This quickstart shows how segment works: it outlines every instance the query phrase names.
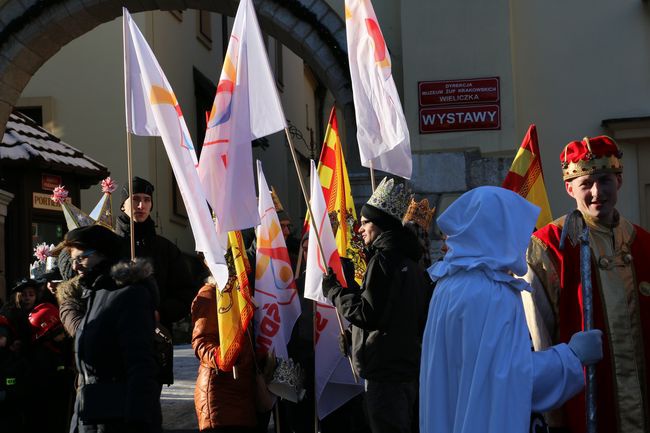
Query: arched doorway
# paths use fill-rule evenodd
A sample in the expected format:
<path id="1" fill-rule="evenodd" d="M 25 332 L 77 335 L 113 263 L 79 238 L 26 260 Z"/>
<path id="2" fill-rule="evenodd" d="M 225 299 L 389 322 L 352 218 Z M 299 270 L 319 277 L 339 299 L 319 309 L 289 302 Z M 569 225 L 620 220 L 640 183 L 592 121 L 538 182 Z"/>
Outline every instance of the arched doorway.
<path id="1" fill-rule="evenodd" d="M 6 0 L 0 7 L 0 99 L 0 131 L 4 131 L 9 117 L 25 88 L 38 70 L 67 44 L 103 24 L 112 21 L 121 16 L 121 8 L 126 5 L 132 13 L 162 9 L 175 10 L 196 9 L 234 16 L 238 2 L 227 0 L 220 1 L 208 0 L 189 2 L 143 2 L 135 3 L 106 0 L 47 0 L 20 2 L 16 0 Z M 345 49 L 345 32 L 343 20 L 324 0 L 312 1 L 308 7 L 298 0 L 261 0 L 254 2 L 261 26 L 266 33 L 278 40 L 305 61 L 319 80 L 334 95 L 340 113 L 349 127 L 344 130 L 350 149 L 356 149 L 352 96 Z"/>
<path id="2" fill-rule="evenodd" d="M 111 21 L 121 15 L 121 8 L 126 5 L 132 13 L 158 9 L 169 10 L 199 9 L 234 16 L 238 2 L 231 0 L 195 0 L 191 2 L 163 0 L 157 3 L 110 0 L 36 0 L 26 1 L 8 0 L 0 9 L 0 23 L 3 27 L 0 36 L 0 131 L 4 131 L 5 124 L 22 91 L 36 71 L 49 59 L 66 44 L 103 23 Z M 345 29 L 343 19 L 323 0 L 316 0 L 304 3 L 297 0 L 256 0 L 254 4 L 263 30 L 284 44 L 304 60 L 334 96 L 347 125 L 346 140 L 351 150 L 356 148 L 356 132 L 354 126 L 354 112 L 345 45 Z"/>

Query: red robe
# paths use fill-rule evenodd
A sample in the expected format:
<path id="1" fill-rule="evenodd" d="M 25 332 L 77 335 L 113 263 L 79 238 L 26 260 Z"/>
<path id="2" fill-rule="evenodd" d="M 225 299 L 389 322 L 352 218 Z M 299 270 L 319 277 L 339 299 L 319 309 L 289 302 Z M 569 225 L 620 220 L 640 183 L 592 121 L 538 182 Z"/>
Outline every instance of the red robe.
<path id="1" fill-rule="evenodd" d="M 647 391 L 650 387 L 650 353 L 646 354 L 650 347 L 650 234 L 643 229 L 621 218 L 615 228 L 606 228 L 589 221 L 592 271 L 594 327 L 603 331 L 603 360 L 596 365 L 598 433 L 632 433 L 649 431 L 649 408 Z M 553 344 L 569 341 L 574 333 L 583 329 L 582 298 L 580 275 L 579 242 L 567 242 L 563 251 L 558 247 L 565 216 L 534 232 L 528 252 L 529 265 L 544 288 L 544 294 L 536 293 L 535 298 L 545 295 L 552 309 L 554 322 L 549 329 Z M 582 433 L 586 430 L 584 390 L 563 406 L 563 423 L 574 433 Z"/>

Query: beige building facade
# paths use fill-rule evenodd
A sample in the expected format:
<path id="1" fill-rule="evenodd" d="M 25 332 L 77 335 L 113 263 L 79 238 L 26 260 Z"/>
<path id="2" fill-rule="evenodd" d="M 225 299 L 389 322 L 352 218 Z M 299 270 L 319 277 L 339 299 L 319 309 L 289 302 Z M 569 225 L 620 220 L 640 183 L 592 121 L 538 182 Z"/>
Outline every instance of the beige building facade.
<path id="1" fill-rule="evenodd" d="M 463 0 L 418 1 L 374 0 L 374 6 L 392 57 L 393 73 L 409 125 L 414 162 L 413 188 L 437 204 L 439 213 L 462 192 L 483 184 L 500 184 L 530 123 L 537 125 L 548 193 L 554 217 L 567 212 L 573 205 L 561 180 L 558 157 L 565 143 L 587 136 L 608 134 L 617 139 L 624 151 L 625 181 L 619 197 L 619 210 L 634 222 L 650 228 L 650 38 L 649 16 L 646 1 L 626 0 L 617 2 L 580 0 L 562 5 L 561 12 L 553 3 Z M 44 125 L 65 140 L 106 165 L 121 184 L 126 179 L 120 9 L 124 3 L 116 0 L 62 1 L 43 15 L 34 13 L 36 1 L 0 0 L 0 60 L 0 125 L 14 107 L 42 105 Z M 262 28 L 268 35 L 269 58 L 276 72 L 287 119 L 292 123 L 305 174 L 310 153 L 317 157 L 329 109 L 336 102 L 356 200 L 361 201 L 369 195 L 368 172 L 359 166 L 349 77 L 346 73 L 344 11 L 344 0 L 260 0 L 255 3 Z M 204 90 L 217 82 L 226 38 L 238 2 L 230 0 L 210 1 L 159 0 L 155 5 L 143 3 L 133 7 L 136 21 L 151 44 L 180 101 L 193 139 L 200 141 Z M 176 207 L 171 172 L 159 139 L 135 137 L 134 142 L 135 173 L 156 183 L 155 214 L 161 232 L 189 253 L 194 247 L 182 210 Z M 270 183 L 275 184 L 291 214 L 298 219 L 304 210 L 285 139 L 278 133 L 253 151 L 262 160 Z M 423 106 L 420 82 L 461 82 L 481 78 L 498 80 L 497 101 Z M 423 113 L 453 113 L 487 105 L 498 110 L 498 126 L 480 130 L 475 124 L 445 132 L 422 132 Z M 81 193 L 81 208 L 89 208 L 99 195 L 97 187 Z M 198 9 L 212 12 L 207 19 Z"/>

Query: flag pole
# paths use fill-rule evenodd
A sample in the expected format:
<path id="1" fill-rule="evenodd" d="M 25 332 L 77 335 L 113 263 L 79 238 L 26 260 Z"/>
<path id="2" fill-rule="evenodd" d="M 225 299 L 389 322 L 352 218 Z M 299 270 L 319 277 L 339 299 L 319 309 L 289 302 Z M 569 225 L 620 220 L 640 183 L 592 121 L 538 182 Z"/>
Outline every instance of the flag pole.
<path id="1" fill-rule="evenodd" d="M 317 302 L 312 299 L 312 347 L 314 354 L 314 372 L 313 383 L 314 413 L 314 433 L 319 433 L 318 410 L 318 402 L 316 397 L 317 381 L 315 370 L 316 361 L 315 357 L 316 351 L 317 327 Z"/>
<path id="2" fill-rule="evenodd" d="M 309 199 L 307 195 L 304 180 L 299 166 L 295 148 L 287 127 L 284 128 L 287 138 L 301 188 L 306 205 L 307 205 L 308 213 L 312 223 L 316 223 Z M 315 233 L 320 253 L 322 257 L 324 265 L 327 265 L 328 261 L 325 255 L 320 236 L 320 235 L 317 229 L 313 232 Z M 338 322 L 341 333 L 347 345 L 347 339 L 341 318 L 340 317 L 338 310 L 335 309 Z M 359 383 L 358 374 L 350 356 L 348 355 L 347 357 L 349 361 L 353 376 L 355 380 L 355 383 Z"/>
<path id="3" fill-rule="evenodd" d="M 135 251 L 134 228 L 134 223 L 133 202 L 132 161 L 132 155 L 131 134 L 127 129 L 127 166 L 129 193 L 129 211 L 130 239 L 130 254 L 132 262 L 135 258 Z"/>
<path id="4" fill-rule="evenodd" d="M 130 255 L 132 262 L 135 258 L 135 249 L 133 211 L 132 158 L 132 148 L 131 125 L 132 119 L 130 109 L 131 109 L 130 90 L 130 83 L 127 70 L 127 66 L 131 64 L 129 58 L 130 51 L 127 46 L 127 34 L 126 30 L 127 26 L 127 14 L 125 14 L 126 8 L 123 8 L 123 34 L 124 70 L 125 111 L 126 117 L 127 151 L 127 169 L 129 198 L 128 196 L 130 213 L 129 214 L 130 240 Z"/>
<path id="5" fill-rule="evenodd" d="M 369 168 L 370 172 L 371 182 L 372 191 L 374 192 L 376 188 L 376 183 L 374 169 L 374 165 L 372 160 L 369 161 L 370 166 Z"/>

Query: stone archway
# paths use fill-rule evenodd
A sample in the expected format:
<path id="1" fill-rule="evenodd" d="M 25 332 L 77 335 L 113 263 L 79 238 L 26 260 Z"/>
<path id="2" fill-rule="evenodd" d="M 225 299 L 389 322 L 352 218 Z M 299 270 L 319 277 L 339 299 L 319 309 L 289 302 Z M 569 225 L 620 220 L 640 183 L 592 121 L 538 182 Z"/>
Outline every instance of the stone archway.
<path id="1" fill-rule="evenodd" d="M 66 44 L 103 23 L 111 21 L 122 14 L 121 9 L 125 5 L 132 13 L 153 10 L 174 10 L 199 9 L 233 16 L 238 4 L 236 0 L 21 0 L 0 0 L 0 59 L 0 132 L 3 132 L 8 118 L 23 90 L 37 70 Z M 293 51 L 305 61 L 334 96 L 346 123 L 346 139 L 350 150 L 356 151 L 356 133 L 351 86 L 347 62 L 344 21 L 324 0 L 253 0 L 263 30 Z"/>

